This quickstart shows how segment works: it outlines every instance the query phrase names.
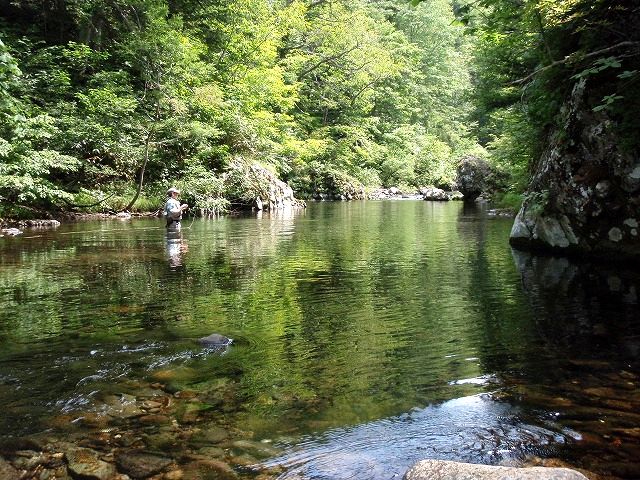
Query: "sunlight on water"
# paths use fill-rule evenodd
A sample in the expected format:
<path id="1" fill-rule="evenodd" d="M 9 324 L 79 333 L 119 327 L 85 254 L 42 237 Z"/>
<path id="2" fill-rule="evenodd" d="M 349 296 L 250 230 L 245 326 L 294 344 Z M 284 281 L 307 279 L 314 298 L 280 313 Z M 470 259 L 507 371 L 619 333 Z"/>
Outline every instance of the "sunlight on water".
<path id="1" fill-rule="evenodd" d="M 553 453 L 554 447 L 572 439 L 557 425 L 550 423 L 544 426 L 527 424 L 518 409 L 507 404 L 492 400 L 488 395 L 477 395 L 450 400 L 439 405 L 413 410 L 409 413 L 348 428 L 333 429 L 321 435 L 312 436 L 290 445 L 281 445 L 285 450 L 281 456 L 269 460 L 268 466 L 282 466 L 287 470 L 280 478 L 303 478 L 323 480 L 338 478 L 354 478 L 381 479 L 401 478 L 408 467 L 424 458 L 455 460 L 476 463 L 497 463 L 507 459 L 522 458 L 529 454 L 548 455 Z"/>

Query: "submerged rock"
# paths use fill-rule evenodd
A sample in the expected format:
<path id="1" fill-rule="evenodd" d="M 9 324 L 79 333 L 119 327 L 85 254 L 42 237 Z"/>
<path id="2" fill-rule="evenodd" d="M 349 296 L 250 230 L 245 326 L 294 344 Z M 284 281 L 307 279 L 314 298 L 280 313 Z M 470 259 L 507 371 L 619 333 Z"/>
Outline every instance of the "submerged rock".
<path id="1" fill-rule="evenodd" d="M 200 459 L 202 460 L 197 460 L 184 466 L 184 478 L 188 480 L 191 479 L 197 479 L 208 478 L 220 480 L 236 480 L 238 476 L 228 463 L 214 459 Z"/>
<path id="2" fill-rule="evenodd" d="M 214 333 L 208 336 L 199 338 L 198 341 L 201 345 L 208 347 L 224 347 L 230 345 L 234 340 L 223 335 Z"/>
<path id="3" fill-rule="evenodd" d="M 563 468 L 531 467 L 526 468 L 491 466 L 440 460 L 422 460 L 409 469 L 404 476 L 404 480 L 588 480 L 585 476 L 574 470 Z"/>
<path id="4" fill-rule="evenodd" d="M 87 448 L 81 448 L 73 447 L 64 452 L 68 462 L 68 467 L 69 471 L 74 477 L 92 480 L 109 480 L 116 474 L 116 470 L 113 465 L 100 459 L 97 452 Z"/>
<path id="5" fill-rule="evenodd" d="M 20 472 L 16 469 L 9 463 L 5 461 L 1 456 L 0 458 L 0 478 L 4 480 L 4 479 L 9 480 L 18 480 L 21 476 Z"/>
<path id="6" fill-rule="evenodd" d="M 140 479 L 148 477 L 164 470 L 172 463 L 171 459 L 152 454 L 144 453 L 131 452 L 118 455 L 116 462 L 120 471 L 125 473 L 135 479 Z"/>

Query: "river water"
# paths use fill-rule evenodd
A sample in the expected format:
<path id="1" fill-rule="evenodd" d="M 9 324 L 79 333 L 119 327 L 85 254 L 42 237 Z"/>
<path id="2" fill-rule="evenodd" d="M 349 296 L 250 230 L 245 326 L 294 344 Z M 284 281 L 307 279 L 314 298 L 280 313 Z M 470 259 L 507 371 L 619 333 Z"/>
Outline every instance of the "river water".
<path id="1" fill-rule="evenodd" d="M 342 479 L 398 479 L 411 464 L 426 457 L 494 464 L 565 464 L 612 478 L 640 478 L 640 322 L 638 269 L 625 265 L 576 263 L 564 258 L 537 257 L 510 249 L 507 240 L 512 220 L 492 217 L 480 206 L 407 200 L 311 204 L 304 210 L 183 222 L 182 232 L 167 234 L 160 219 L 142 219 L 81 222 L 49 230 L 27 229 L 21 237 L 0 239 L 0 433 L 4 442 L 45 434 L 68 439 L 93 438 L 92 448 L 147 451 L 168 456 L 179 464 L 206 456 L 227 462 L 241 477 L 251 478 L 259 472 L 275 478 Z M 196 340 L 214 332 L 234 339 L 227 348 L 202 348 Z"/>

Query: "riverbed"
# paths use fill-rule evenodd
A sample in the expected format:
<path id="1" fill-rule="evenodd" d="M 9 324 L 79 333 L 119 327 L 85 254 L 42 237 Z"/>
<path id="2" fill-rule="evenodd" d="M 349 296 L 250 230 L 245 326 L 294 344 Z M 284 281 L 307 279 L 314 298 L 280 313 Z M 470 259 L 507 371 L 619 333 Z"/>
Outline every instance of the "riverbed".
<path id="1" fill-rule="evenodd" d="M 26 229 L 22 236 L 0 238 L 0 453 L 18 469 L 17 459 L 78 444 L 133 478 L 132 459 L 147 455 L 159 464 L 151 475 L 179 478 L 223 478 L 398 479 L 410 465 L 424 457 L 510 465 L 567 465 L 602 478 L 640 478 L 640 344 L 639 273 L 620 264 L 591 264 L 558 257 L 534 256 L 511 249 L 507 242 L 512 220 L 492 217 L 482 205 L 399 200 L 312 203 L 305 209 L 205 219 L 184 219 L 181 232 L 166 232 L 159 218 L 80 222 L 51 229 Z M 229 347 L 203 348 L 196 339 L 216 332 L 234 339 Z"/>

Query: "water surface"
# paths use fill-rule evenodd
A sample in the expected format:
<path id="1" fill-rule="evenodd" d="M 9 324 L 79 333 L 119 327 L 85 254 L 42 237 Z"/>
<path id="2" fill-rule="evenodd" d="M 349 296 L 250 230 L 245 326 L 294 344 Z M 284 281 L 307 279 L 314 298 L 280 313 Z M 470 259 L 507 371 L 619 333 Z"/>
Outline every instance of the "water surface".
<path id="1" fill-rule="evenodd" d="M 399 478 L 410 464 L 422 458 L 443 458 L 485 463 L 530 462 L 536 458 L 557 458 L 575 466 L 622 478 L 639 478 L 638 387 L 640 340 L 637 272 L 616 266 L 577 264 L 563 258 L 533 257 L 510 249 L 507 240 L 512 220 L 492 218 L 479 206 L 406 200 L 311 204 L 306 210 L 183 222 L 183 232 L 166 234 L 160 219 L 85 222 L 47 230 L 28 230 L 19 238 L 0 238 L 0 408 L 0 428 L 6 437 L 93 428 L 83 420 L 89 412 L 119 417 L 110 410 L 112 395 L 155 395 L 151 390 L 195 392 L 199 399 L 197 419 L 180 412 L 176 428 L 223 426 L 227 434 L 204 441 L 186 440 L 169 450 L 177 459 L 180 451 L 211 453 L 214 446 L 221 458 L 244 457 L 239 473 L 249 477 L 258 466 L 278 467 L 283 478 Z M 216 332 L 235 339 L 230 348 L 214 351 L 201 348 L 195 339 Z M 149 440 L 140 448 L 159 450 L 151 439 L 162 427 L 145 425 Z"/>

